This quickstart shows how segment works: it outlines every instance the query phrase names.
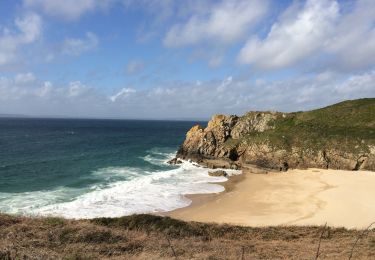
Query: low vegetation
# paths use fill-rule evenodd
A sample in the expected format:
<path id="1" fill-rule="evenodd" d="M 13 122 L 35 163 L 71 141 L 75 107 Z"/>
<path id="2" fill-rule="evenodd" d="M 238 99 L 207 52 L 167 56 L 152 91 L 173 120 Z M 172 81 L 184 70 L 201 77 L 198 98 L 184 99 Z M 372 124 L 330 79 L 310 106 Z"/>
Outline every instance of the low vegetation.
<path id="1" fill-rule="evenodd" d="M 342 151 L 355 152 L 354 150 L 362 151 L 367 149 L 367 145 L 375 145 L 375 98 L 362 99 L 345 101 L 334 105 L 323 108 L 305 112 L 297 112 L 280 115 L 276 119 L 269 122 L 274 128 L 263 132 L 253 132 L 244 137 L 244 140 L 248 139 L 252 142 L 262 142 L 266 141 L 279 148 L 289 150 L 293 147 L 305 147 L 306 149 L 321 150 L 327 148 L 335 148 Z"/>
<path id="2" fill-rule="evenodd" d="M 90 220 L 69 220 L 58 218 L 37 218 L 17 217 L 6 215 L 0 215 L 0 259 L 151 259 L 314 259 L 317 254 L 320 259 L 348 259 L 352 252 L 352 259 L 375 259 L 375 231 L 370 229 L 366 232 L 341 228 L 303 227 L 272 227 L 258 228 L 188 222 L 184 222 L 167 217 L 148 215 L 136 215 L 118 218 L 102 218 Z"/>

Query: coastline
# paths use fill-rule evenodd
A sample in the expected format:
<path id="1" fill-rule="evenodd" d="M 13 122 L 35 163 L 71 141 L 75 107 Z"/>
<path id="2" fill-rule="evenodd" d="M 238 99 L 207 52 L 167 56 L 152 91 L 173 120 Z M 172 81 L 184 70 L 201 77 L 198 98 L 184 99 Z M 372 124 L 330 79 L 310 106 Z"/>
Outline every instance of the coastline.
<path id="1" fill-rule="evenodd" d="M 213 182 L 210 184 L 217 184 L 222 186 L 226 189 L 224 191 L 217 193 L 212 193 L 188 194 L 183 196 L 191 200 L 191 204 L 185 207 L 175 209 L 171 211 L 154 213 L 154 215 L 175 217 L 172 215 L 177 214 L 181 211 L 186 210 L 189 208 L 194 207 L 198 207 L 206 204 L 207 203 L 214 201 L 218 199 L 225 194 L 229 192 L 231 192 L 236 189 L 236 186 L 245 179 L 245 174 L 242 173 L 240 174 L 231 175 L 227 176 L 228 180 L 224 182 Z"/>
<path id="2" fill-rule="evenodd" d="M 230 177 L 227 182 L 221 184 L 225 186 L 225 191 L 217 194 L 198 194 L 186 196 L 193 201 L 188 207 L 182 208 L 162 214 L 175 218 L 187 221 L 211 222 L 222 224 L 232 224 L 244 226 L 274 226 L 295 225 L 299 226 L 314 225 L 328 225 L 334 227 L 356 228 L 358 229 L 367 227 L 371 222 L 375 221 L 375 205 L 374 201 L 375 195 L 375 173 L 368 171 L 329 170 L 312 168 L 304 170 L 296 169 L 283 173 L 256 174 L 244 171 L 242 174 Z"/>

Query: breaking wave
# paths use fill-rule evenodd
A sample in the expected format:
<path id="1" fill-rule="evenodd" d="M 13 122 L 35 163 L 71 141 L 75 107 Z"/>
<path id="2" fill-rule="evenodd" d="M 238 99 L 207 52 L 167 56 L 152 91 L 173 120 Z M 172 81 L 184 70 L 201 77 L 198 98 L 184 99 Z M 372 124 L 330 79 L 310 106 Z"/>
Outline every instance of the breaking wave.
<path id="1" fill-rule="evenodd" d="M 152 149 L 142 158 L 145 162 L 155 165 L 163 165 L 166 170 L 151 171 L 134 167 L 110 167 L 99 169 L 91 175 L 104 181 L 102 183 L 83 188 L 60 187 L 54 190 L 17 193 L 0 193 L 0 211 L 10 213 L 18 214 L 62 216 L 68 218 L 116 217 L 138 213 L 150 213 L 170 211 L 179 208 L 188 206 L 192 201 L 184 195 L 191 194 L 197 194 L 218 193 L 224 191 L 224 187 L 216 183 L 227 181 L 226 177 L 212 177 L 208 175 L 208 169 L 200 167 L 192 162 L 184 161 L 180 166 L 166 166 L 166 161 L 172 158 L 175 153 L 158 149 Z M 240 171 L 228 170 L 228 174 L 238 174 Z"/>

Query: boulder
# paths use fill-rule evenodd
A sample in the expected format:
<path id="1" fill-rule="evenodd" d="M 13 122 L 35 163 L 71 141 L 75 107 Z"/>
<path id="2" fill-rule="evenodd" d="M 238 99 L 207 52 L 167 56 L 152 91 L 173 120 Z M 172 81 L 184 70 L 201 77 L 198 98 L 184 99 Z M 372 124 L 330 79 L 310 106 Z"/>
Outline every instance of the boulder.
<path id="1" fill-rule="evenodd" d="M 168 161 L 167 163 L 173 165 L 182 164 L 183 163 L 182 160 L 181 160 L 176 157 L 177 158 L 174 158 Z"/>
<path id="2" fill-rule="evenodd" d="M 226 177 L 228 176 L 227 172 L 226 172 L 222 170 L 218 170 L 216 171 L 212 171 L 208 172 L 209 176 L 218 177 Z"/>

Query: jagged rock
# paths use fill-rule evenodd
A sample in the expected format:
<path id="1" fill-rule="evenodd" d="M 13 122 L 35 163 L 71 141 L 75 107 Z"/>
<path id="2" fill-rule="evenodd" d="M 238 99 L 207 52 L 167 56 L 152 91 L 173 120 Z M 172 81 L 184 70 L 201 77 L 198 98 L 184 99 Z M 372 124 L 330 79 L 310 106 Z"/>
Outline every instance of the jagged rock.
<path id="1" fill-rule="evenodd" d="M 212 171 L 208 172 L 209 176 L 220 177 L 226 177 L 228 176 L 227 172 L 226 172 L 222 170 L 218 170 L 216 171 Z"/>
<path id="2" fill-rule="evenodd" d="M 196 161 L 199 163 L 199 164 L 208 168 L 214 169 L 218 168 L 227 169 L 232 169 L 237 170 L 240 168 L 239 165 L 232 161 L 226 158 L 215 158 L 213 159 L 201 159 Z"/>
<path id="3" fill-rule="evenodd" d="M 344 102 L 321 109 L 305 112 L 288 113 L 272 112 L 250 112 L 241 117 L 236 116 L 214 115 L 205 129 L 198 125 L 191 128 L 188 132 L 185 140 L 178 151 L 177 156 L 184 159 L 190 159 L 212 168 L 240 168 L 246 164 L 250 164 L 269 169 L 280 171 L 286 171 L 291 168 L 322 168 L 358 170 L 375 170 L 375 104 L 375 99 L 365 99 Z M 359 131 L 354 137 L 347 136 L 348 131 Z"/>
<path id="4" fill-rule="evenodd" d="M 230 136 L 231 130 L 237 122 L 238 118 L 239 117 L 235 116 L 215 115 L 209 122 L 207 127 L 204 130 L 201 126 L 197 125 L 191 128 L 187 133 L 185 141 L 177 154 L 183 158 L 188 157 L 195 157 L 200 155 L 223 158 L 235 157 L 235 152 L 228 147 L 222 146 L 225 142 Z"/>
<path id="5" fill-rule="evenodd" d="M 269 129 L 273 129 L 274 127 L 270 122 L 275 119 L 282 113 L 272 112 L 249 112 L 243 116 L 233 128 L 231 132 L 232 138 L 235 139 L 239 139 L 247 134 L 251 132 L 263 132 Z"/>
<path id="6" fill-rule="evenodd" d="M 174 158 L 168 161 L 167 163 L 172 165 L 181 164 L 183 163 L 181 160 L 176 157 L 177 158 Z"/>
<path id="7" fill-rule="evenodd" d="M 260 167 L 255 165 L 247 164 L 243 164 L 241 169 L 245 172 L 247 172 L 257 174 L 267 174 L 272 170 L 265 168 Z M 276 172 L 275 170 L 274 172 Z"/>

